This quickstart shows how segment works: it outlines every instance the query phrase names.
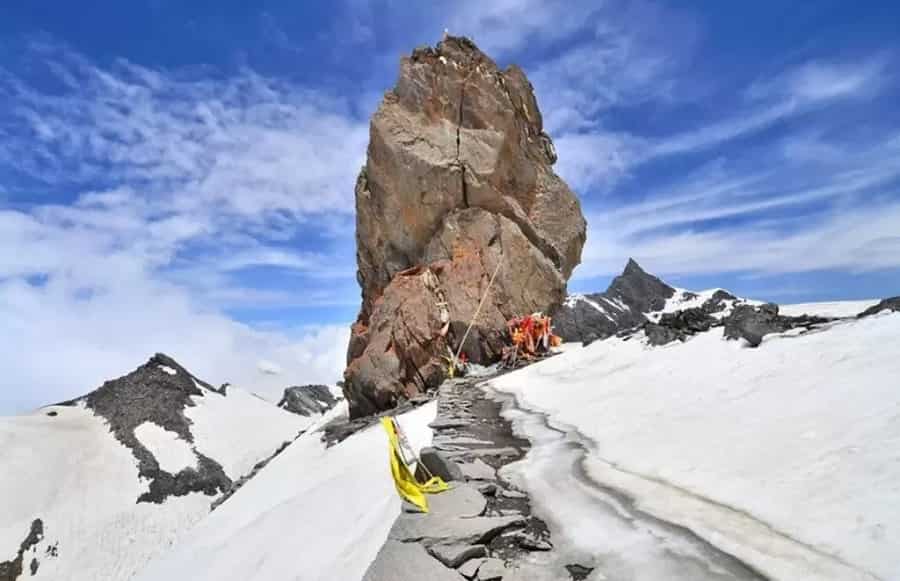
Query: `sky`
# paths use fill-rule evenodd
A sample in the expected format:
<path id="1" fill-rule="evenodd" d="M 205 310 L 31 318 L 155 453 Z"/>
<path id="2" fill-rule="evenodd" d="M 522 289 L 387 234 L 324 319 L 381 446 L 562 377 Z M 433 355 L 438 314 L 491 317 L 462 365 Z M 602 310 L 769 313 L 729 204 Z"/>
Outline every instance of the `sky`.
<path id="1" fill-rule="evenodd" d="M 900 295 L 900 6 L 892 2 L 797 1 L 723 2 L 472 0 L 438 3 L 385 0 L 184 2 L 152 0 L 65 3 L 34 0 L 0 7 L 0 246 L 0 414 L 12 414 L 83 394 L 141 364 L 156 351 L 166 352 L 208 382 L 233 382 L 275 399 L 285 386 L 339 380 L 360 294 L 355 277 L 353 186 L 367 147 L 369 117 L 396 79 L 400 57 L 418 46 L 437 43 L 444 30 L 471 38 L 501 65 L 520 64 L 534 85 L 546 126 L 560 155 L 555 169 L 579 195 L 589 226 L 583 258 L 568 287 L 576 292 L 603 290 L 631 257 L 675 285 L 696 289 L 723 287 L 744 296 L 787 303 Z"/>

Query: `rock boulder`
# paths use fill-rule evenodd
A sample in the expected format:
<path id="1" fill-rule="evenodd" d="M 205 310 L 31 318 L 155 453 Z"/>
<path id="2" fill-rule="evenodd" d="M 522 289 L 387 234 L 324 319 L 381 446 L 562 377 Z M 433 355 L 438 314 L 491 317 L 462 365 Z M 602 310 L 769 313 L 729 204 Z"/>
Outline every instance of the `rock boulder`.
<path id="1" fill-rule="evenodd" d="M 397 85 L 386 94 L 371 122 L 367 160 L 356 185 L 358 279 L 362 289 L 362 308 L 351 334 L 344 390 L 354 418 L 395 406 L 399 399 L 412 397 L 442 382 L 447 365 L 440 358 L 456 350 L 495 272 L 496 276 L 487 300 L 463 349 L 473 362 L 488 363 L 499 358 L 505 323 L 511 316 L 556 309 L 565 296 L 567 278 L 580 261 L 586 227 L 577 198 L 551 168 L 557 157 L 551 141 L 543 130 L 542 119 L 529 81 L 517 66 L 502 70 L 467 38 L 447 37 L 435 47 L 421 48 L 402 59 Z"/>

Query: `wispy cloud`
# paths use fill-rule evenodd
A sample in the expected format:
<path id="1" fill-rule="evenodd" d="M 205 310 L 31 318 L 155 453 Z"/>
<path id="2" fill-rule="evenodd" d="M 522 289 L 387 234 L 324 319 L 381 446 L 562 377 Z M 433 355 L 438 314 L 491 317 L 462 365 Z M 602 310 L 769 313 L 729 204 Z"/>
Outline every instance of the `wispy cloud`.
<path id="1" fill-rule="evenodd" d="M 4 380 L 5 410 L 72 396 L 134 366 L 156 349 L 170 352 L 210 380 L 242 382 L 271 396 L 286 383 L 337 380 L 343 363 L 343 327 L 301 335 L 254 330 L 227 317 L 216 309 L 296 305 L 327 305 L 357 295 L 353 269 L 334 260 L 353 231 L 336 240 L 333 229 L 352 222 L 353 179 L 364 158 L 367 127 L 343 98 L 266 78 L 249 71 L 223 78 L 214 71 L 176 72 L 146 69 L 124 61 L 104 70 L 62 47 L 44 45 L 33 48 L 31 63 L 53 79 L 53 91 L 3 71 L 3 98 L 12 105 L 1 117 L 0 170 L 13 201 L 0 215 L 0 317 L 10 324 L 1 347 L 5 367 L 19 370 Z M 246 273 L 259 268 L 279 269 L 299 275 L 295 298 L 284 290 L 248 285 Z M 277 362 L 286 372 L 278 378 L 257 377 L 256 358 Z M 51 353 L 55 363 L 49 366 L 39 353 Z M 49 192 L 43 200 L 29 192 Z"/>
<path id="2" fill-rule="evenodd" d="M 752 99 L 784 98 L 804 103 L 813 103 L 845 98 L 863 98 L 871 96 L 889 79 L 889 59 L 884 53 L 850 61 L 838 61 L 816 60 L 800 64 L 780 72 L 773 77 L 756 81 L 747 90 L 747 96 Z"/>
<path id="3" fill-rule="evenodd" d="M 588 278 L 618 272 L 623 255 L 636 256 L 664 274 L 711 274 L 727 272 L 773 273 L 836 269 L 848 271 L 869 271 L 900 268 L 900 181 L 900 140 L 896 134 L 879 133 L 863 141 L 840 144 L 821 141 L 820 145 L 836 155 L 826 166 L 806 157 L 782 157 L 775 146 L 772 158 L 760 153 L 744 153 L 742 163 L 716 162 L 698 172 L 656 188 L 642 202 L 596 207 L 589 217 L 590 232 L 584 261 L 576 276 Z"/>

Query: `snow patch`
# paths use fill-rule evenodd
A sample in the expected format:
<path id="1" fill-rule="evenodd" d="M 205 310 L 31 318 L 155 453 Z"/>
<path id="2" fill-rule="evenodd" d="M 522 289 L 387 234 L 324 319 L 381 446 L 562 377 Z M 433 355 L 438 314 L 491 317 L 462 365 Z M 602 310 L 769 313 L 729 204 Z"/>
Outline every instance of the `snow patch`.
<path id="1" fill-rule="evenodd" d="M 186 468 L 197 468 L 197 456 L 189 443 L 181 438 L 177 433 L 168 430 L 152 422 L 144 422 L 133 431 L 135 435 L 143 446 L 149 450 L 156 460 L 162 470 L 174 475 Z"/>
<path id="2" fill-rule="evenodd" d="M 177 374 L 177 370 L 171 367 L 164 365 L 158 365 L 159 369 L 168 374 L 173 376 Z"/>

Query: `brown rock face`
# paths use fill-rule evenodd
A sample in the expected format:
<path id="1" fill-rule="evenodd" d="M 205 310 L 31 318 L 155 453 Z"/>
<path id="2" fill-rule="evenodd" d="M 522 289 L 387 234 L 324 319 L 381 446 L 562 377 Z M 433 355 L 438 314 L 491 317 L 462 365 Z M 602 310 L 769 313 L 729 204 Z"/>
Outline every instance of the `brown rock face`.
<path id="1" fill-rule="evenodd" d="M 367 162 L 356 185 L 358 279 L 362 288 L 362 308 L 350 342 L 344 390 L 354 417 L 393 407 L 399 398 L 413 396 L 443 381 L 445 366 L 440 358 L 457 347 L 497 266 L 501 264 L 493 288 L 463 349 L 473 362 L 489 362 L 498 358 L 506 320 L 514 315 L 554 309 L 565 296 L 566 280 L 580 261 L 586 227 L 577 198 L 551 168 L 557 157 L 550 138 L 543 132 L 542 118 L 525 73 L 513 65 L 503 72 L 468 39 L 448 37 L 435 48 L 422 48 L 403 58 L 397 87 L 387 93 L 371 122 Z"/>

